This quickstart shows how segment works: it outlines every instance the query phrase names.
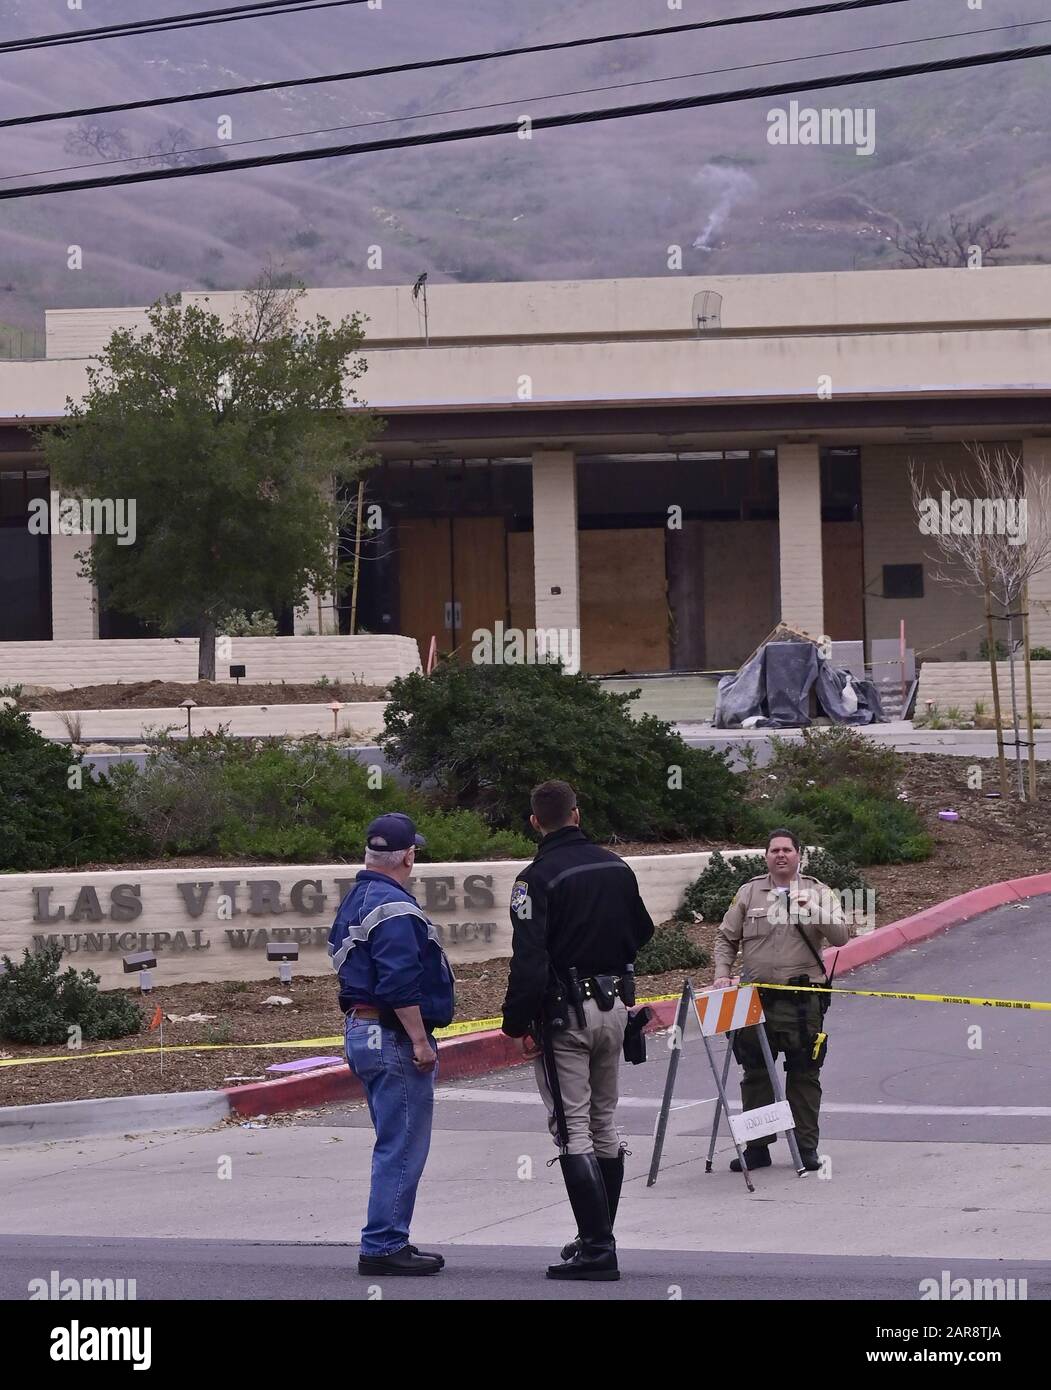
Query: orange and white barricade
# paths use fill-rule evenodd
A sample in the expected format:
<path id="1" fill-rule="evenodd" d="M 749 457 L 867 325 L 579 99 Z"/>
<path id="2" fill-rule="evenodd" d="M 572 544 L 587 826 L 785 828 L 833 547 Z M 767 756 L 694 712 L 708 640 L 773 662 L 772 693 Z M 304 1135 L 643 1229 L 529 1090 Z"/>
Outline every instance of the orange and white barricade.
<path id="1" fill-rule="evenodd" d="M 703 1036 L 711 1036 L 737 1030 L 744 1027 L 756 1025 L 764 1020 L 762 1005 L 757 987 L 749 985 L 742 985 L 704 991 L 694 996 L 694 1008 Z"/>
<path id="2" fill-rule="evenodd" d="M 791 1112 L 777 1076 L 765 1029 L 760 1026 L 758 1036 L 770 1078 L 774 1102 L 768 1106 L 731 1116 L 725 1089 L 732 1055 L 734 1035 L 739 1029 L 761 1025 L 765 1022 L 759 988 L 748 983 L 696 992 L 691 982 L 686 979 L 668 1044 L 671 1053 L 661 1109 L 655 1130 L 655 1141 L 647 1185 L 652 1186 L 656 1182 L 669 1118 L 676 1075 L 691 1017 L 696 1019 L 718 1093 L 705 1171 L 711 1173 L 721 1114 L 726 1111 L 734 1144 L 748 1191 L 755 1189 L 743 1160 L 741 1143 L 770 1133 L 785 1133 L 797 1175 L 805 1176 L 796 1140 Z M 725 1034 L 728 1043 L 720 1075 L 709 1039 Z"/>

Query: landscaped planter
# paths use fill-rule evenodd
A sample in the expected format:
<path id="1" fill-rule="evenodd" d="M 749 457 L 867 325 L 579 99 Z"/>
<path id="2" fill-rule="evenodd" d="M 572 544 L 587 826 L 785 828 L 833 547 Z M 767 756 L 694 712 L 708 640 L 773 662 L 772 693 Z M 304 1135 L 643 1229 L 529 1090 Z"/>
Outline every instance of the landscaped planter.
<path id="1" fill-rule="evenodd" d="M 0 875 L 0 952 L 20 961 L 24 947 L 39 949 L 52 940 L 65 948 L 64 963 L 95 970 L 108 988 L 132 982 L 120 963 L 123 955 L 144 950 L 157 952 L 156 983 L 273 978 L 277 968 L 266 961 L 266 943 L 292 939 L 301 947 L 296 972 L 317 975 L 329 971 L 326 942 L 332 919 L 361 865 L 329 864 L 85 872 Z M 411 889 L 435 924 L 453 963 L 511 955 L 510 897 L 512 885 L 525 859 L 419 865 Z M 656 923 L 668 919 L 679 905 L 686 886 L 706 868 L 710 852 L 630 857 L 647 908 Z"/>

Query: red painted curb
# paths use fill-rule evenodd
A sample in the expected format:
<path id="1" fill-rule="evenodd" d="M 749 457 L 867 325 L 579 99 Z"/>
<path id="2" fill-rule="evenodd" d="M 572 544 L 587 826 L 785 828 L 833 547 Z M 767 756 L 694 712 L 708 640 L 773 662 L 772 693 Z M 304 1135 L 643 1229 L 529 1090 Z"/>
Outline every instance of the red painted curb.
<path id="1" fill-rule="evenodd" d="M 952 898 L 851 941 L 841 948 L 831 947 L 824 951 L 823 958 L 827 969 L 836 961 L 837 975 L 869 963 L 973 918 L 998 906 L 1051 892 L 1051 872 L 984 886 Z"/>
<path id="2" fill-rule="evenodd" d="M 272 1114 L 287 1110 L 336 1101 L 363 1099 L 364 1091 L 356 1076 L 345 1066 L 331 1066 L 305 1075 L 225 1089 L 232 1113 L 246 1117 Z M 441 1080 L 464 1078 L 522 1064 L 523 1059 L 515 1042 L 497 1029 L 439 1042 L 439 1076 Z"/>
<path id="3" fill-rule="evenodd" d="M 836 977 L 886 956 L 1004 904 L 1051 892 L 1051 872 L 989 885 L 964 893 L 851 941 L 841 948 L 828 948 L 823 954 L 826 970 L 836 961 Z M 362 1086 L 348 1068 L 340 1066 L 289 1078 L 226 1089 L 231 1113 L 247 1117 L 273 1114 L 316 1104 L 363 1098 Z M 496 1029 L 449 1040 L 439 1044 L 439 1075 L 441 1080 L 464 1078 L 525 1064 L 515 1042 Z M 675 998 L 650 1005 L 656 1016 L 647 1031 L 671 1027 L 674 1022 L 678 1002 Z"/>

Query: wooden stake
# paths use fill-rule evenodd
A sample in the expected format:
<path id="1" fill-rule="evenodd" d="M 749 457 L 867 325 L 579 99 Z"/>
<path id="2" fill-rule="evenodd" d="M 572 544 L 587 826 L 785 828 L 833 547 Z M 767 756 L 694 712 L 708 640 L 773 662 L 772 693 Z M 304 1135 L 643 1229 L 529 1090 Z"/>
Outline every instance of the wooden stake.
<path id="1" fill-rule="evenodd" d="M 1030 803 L 1037 800 L 1035 737 L 1029 628 L 1029 608 L 1028 581 L 1022 589 L 1022 626 L 1025 675 L 1026 709 L 1029 744 L 1028 749 L 1028 786 Z"/>
<path id="2" fill-rule="evenodd" d="M 358 485 L 356 527 L 352 586 L 352 593 L 350 623 L 350 635 L 354 635 L 356 631 L 356 621 L 358 590 L 364 490 L 365 485 L 363 477 Z"/>
<path id="3" fill-rule="evenodd" d="M 997 751 L 1001 798 L 1007 799 L 1007 779 L 998 677 L 996 644 L 993 625 L 992 600 L 987 558 L 983 551 L 981 559 L 988 647 L 997 742 Z"/>

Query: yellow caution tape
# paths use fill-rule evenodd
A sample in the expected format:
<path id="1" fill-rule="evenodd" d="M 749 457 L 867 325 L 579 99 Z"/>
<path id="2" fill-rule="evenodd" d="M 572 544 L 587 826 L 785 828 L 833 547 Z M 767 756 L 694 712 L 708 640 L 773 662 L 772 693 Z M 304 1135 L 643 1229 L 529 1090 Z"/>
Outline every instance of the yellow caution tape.
<path id="1" fill-rule="evenodd" d="M 1040 1011 L 1051 1011 L 1051 1002 L 997 999 L 978 996 L 952 996 L 944 994 L 878 991 L 835 987 L 803 986 L 780 984 L 770 984 L 749 981 L 745 982 L 760 989 L 785 990 L 792 992 L 813 992 L 871 997 L 904 999 L 923 1002 L 937 1002 L 951 1004 Z"/>
<path id="2" fill-rule="evenodd" d="M 343 1036 L 329 1036 L 302 1040 L 271 1042 L 234 1042 L 222 1044 L 205 1043 L 142 1047 L 89 1052 L 70 1050 L 61 1054 L 38 1057 L 0 1058 L 0 1068 L 36 1064 L 163 1053 L 261 1049 L 343 1047 Z M 439 1040 L 499 1028 L 503 1018 L 497 1017 L 455 1023 L 436 1030 L 434 1036 Z M 639 1004 L 659 1002 L 677 997 L 668 995 L 637 1000 Z"/>

